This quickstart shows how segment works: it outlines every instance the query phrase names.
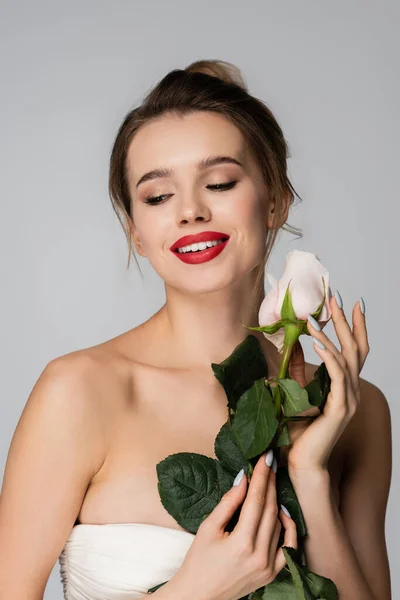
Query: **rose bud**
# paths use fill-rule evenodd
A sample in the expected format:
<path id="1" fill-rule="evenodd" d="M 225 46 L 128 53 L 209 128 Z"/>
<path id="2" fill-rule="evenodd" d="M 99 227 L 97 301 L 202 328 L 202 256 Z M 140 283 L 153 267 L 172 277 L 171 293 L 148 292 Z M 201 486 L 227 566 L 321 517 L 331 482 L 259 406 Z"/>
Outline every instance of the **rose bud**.
<path id="1" fill-rule="evenodd" d="M 278 282 L 272 275 L 267 273 L 267 277 L 272 288 L 261 303 L 258 316 L 260 328 L 254 328 L 263 332 L 264 336 L 272 342 L 282 354 L 285 340 L 285 326 L 301 321 L 302 327 L 298 328 L 299 333 L 310 335 L 307 329 L 307 321 L 309 313 L 317 320 L 322 329 L 331 318 L 330 300 L 331 292 L 329 285 L 329 274 L 315 254 L 297 250 L 293 250 L 287 254 L 283 275 Z"/>

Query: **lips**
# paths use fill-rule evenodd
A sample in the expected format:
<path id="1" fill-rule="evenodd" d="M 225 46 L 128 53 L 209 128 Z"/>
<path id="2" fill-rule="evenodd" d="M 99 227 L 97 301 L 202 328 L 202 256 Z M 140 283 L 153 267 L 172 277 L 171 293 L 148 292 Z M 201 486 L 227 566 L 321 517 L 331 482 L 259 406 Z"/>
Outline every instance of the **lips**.
<path id="1" fill-rule="evenodd" d="M 179 248 L 195 243 L 209 241 L 213 241 L 221 239 L 225 240 L 229 239 L 229 235 L 222 232 L 209 231 L 205 231 L 197 234 L 185 236 L 178 239 L 170 248 L 170 250 L 176 252 Z"/>

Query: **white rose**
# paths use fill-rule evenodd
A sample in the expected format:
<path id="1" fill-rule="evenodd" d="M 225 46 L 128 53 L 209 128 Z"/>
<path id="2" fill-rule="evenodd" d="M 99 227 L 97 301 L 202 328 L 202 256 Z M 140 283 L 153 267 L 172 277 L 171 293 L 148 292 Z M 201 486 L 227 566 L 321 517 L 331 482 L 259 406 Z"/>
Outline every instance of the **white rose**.
<path id="1" fill-rule="evenodd" d="M 326 292 L 325 301 L 320 315 L 317 319 L 322 328 L 331 318 L 330 300 L 332 295 L 329 285 L 329 274 L 315 254 L 297 250 L 293 250 L 287 254 L 283 276 L 278 282 L 271 274 L 267 273 L 267 278 L 273 289 L 266 296 L 262 302 L 259 311 L 258 318 L 260 326 L 269 326 L 281 320 L 281 311 L 283 302 L 288 285 L 294 311 L 298 320 L 307 320 L 309 314 L 315 313 L 324 298 L 324 283 Z M 263 332 L 264 336 L 268 339 L 282 352 L 285 334 L 285 330 L 282 326 L 277 332 L 271 334 Z"/>

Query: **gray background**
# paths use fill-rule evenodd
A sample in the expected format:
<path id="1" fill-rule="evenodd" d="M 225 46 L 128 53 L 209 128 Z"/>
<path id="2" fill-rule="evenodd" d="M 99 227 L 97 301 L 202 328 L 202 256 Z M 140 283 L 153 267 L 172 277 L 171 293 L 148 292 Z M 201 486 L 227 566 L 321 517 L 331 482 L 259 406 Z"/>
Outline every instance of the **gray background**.
<path id="1" fill-rule="evenodd" d="M 332 290 L 340 289 L 347 317 L 361 294 L 365 298 L 371 351 L 361 375 L 382 389 L 389 401 L 392 415 L 394 464 L 386 527 L 394 598 L 400 597 L 400 586 L 395 575 L 400 565 L 395 545 L 399 538 L 397 462 L 399 422 L 396 382 L 399 287 L 399 200 L 395 185 L 399 170 L 399 9 L 394 2 L 318 2 L 152 2 L 92 1 L 47 2 L 40 0 L 33 2 L 1 1 L 0 34 L 1 93 L 0 102 L 1 218 L 0 222 L 1 290 L 1 346 L 0 467 L 2 476 L 10 440 L 28 395 L 43 368 L 53 357 L 106 340 L 144 321 L 164 303 L 163 283 L 143 259 L 139 259 L 146 279 L 143 284 L 134 262 L 127 272 L 125 239 L 108 200 L 107 185 L 109 151 L 120 120 L 156 81 L 173 68 L 182 68 L 199 58 L 219 58 L 239 65 L 252 93 L 267 102 L 280 122 L 291 147 L 290 172 L 294 186 L 304 201 L 293 208 L 289 222 L 304 229 L 302 241 L 283 231 L 268 269 L 279 278 L 286 253 L 294 248 L 315 252 L 331 273 Z M 58 562 L 48 583 L 45 600 L 61 599 Z M 303 335 L 306 359 L 318 364 L 319 358 Z M 336 341 L 331 322 L 325 331 Z"/>

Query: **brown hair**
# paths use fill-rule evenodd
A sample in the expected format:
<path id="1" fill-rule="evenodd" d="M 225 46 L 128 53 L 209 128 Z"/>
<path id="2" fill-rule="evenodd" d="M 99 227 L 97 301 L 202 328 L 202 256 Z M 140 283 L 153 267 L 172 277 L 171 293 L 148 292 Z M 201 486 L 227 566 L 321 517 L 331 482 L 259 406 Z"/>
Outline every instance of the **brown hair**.
<path id="1" fill-rule="evenodd" d="M 129 223 L 132 219 L 131 208 L 131 199 L 128 187 L 126 158 L 130 143 L 141 126 L 168 113 L 183 116 L 199 111 L 208 111 L 220 114 L 231 121 L 242 133 L 259 166 L 271 200 L 275 203 L 274 219 L 278 220 L 283 213 L 287 197 L 291 206 L 296 196 L 301 200 L 287 176 L 287 160 L 291 155 L 282 131 L 276 119 L 266 104 L 248 93 L 247 86 L 238 68 L 233 64 L 220 60 L 199 60 L 182 69 L 172 70 L 149 92 L 140 106 L 130 111 L 124 119 L 117 133 L 113 146 L 110 159 L 109 192 L 113 208 L 124 230 L 129 245 L 128 266 L 133 253 L 140 272 L 143 278 L 133 247 Z M 254 301 L 259 296 L 264 284 L 264 270 L 276 240 L 278 229 L 273 227 L 267 231 L 264 257 L 258 271 L 254 291 Z M 285 223 L 281 228 L 302 237 L 302 231 Z"/>

